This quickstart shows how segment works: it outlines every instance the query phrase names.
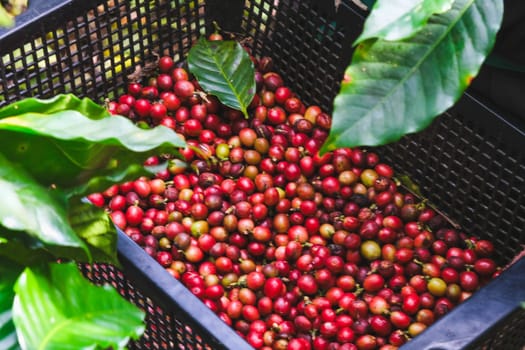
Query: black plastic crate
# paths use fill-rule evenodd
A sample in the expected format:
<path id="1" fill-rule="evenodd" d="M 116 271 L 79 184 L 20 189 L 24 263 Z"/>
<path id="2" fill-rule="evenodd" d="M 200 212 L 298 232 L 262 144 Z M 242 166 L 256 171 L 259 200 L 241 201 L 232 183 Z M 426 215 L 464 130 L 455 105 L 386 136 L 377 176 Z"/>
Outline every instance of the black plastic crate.
<path id="1" fill-rule="evenodd" d="M 135 66 L 153 58 L 154 53 L 168 54 L 181 61 L 197 37 L 213 30 L 213 21 L 217 21 L 223 29 L 250 37 L 253 53 L 258 56 L 268 55 L 274 58 L 276 69 L 305 102 L 318 104 L 329 111 L 343 72 L 351 57 L 351 43 L 361 30 L 365 13 L 348 0 L 335 7 L 331 1 L 253 0 L 206 1 L 194 0 L 103 1 L 99 0 L 32 0 L 29 11 L 19 17 L 15 29 L 0 30 L 0 106 L 30 96 L 49 97 L 64 91 L 90 97 L 101 103 L 124 91 L 127 76 Z M 510 116 L 503 117 L 471 95 L 466 94 L 456 106 L 441 116 L 424 132 L 403 138 L 400 142 L 377 149 L 384 159 L 419 184 L 430 201 L 467 232 L 495 241 L 499 263 L 506 265 L 525 245 L 525 128 Z M 124 270 L 106 265 L 82 266 L 84 273 L 97 283 L 110 282 L 126 297 L 147 311 L 148 328 L 143 339 L 130 345 L 132 349 L 241 349 L 250 347 L 177 281 L 124 235 L 120 233 L 118 251 Z M 525 311 L 519 306 L 525 299 L 525 258 L 521 260 L 407 345 L 403 349 L 522 349 L 525 345 Z"/>

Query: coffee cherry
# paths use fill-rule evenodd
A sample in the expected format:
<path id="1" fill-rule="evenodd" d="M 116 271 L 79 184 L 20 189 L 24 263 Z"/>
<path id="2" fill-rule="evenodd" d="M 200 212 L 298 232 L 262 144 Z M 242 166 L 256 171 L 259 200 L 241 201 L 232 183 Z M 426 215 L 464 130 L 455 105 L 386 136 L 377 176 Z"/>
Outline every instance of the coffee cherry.
<path id="1" fill-rule="evenodd" d="M 111 114 L 120 114 L 141 125 L 168 127 L 181 135 L 188 144 L 177 153 L 150 156 L 144 163 L 147 167 L 168 165 L 150 177 L 142 177 L 87 196 L 92 203 L 109 211 L 112 221 L 205 304 L 256 349 L 391 349 L 402 345 L 467 298 L 500 271 L 492 257 L 495 247 L 487 240 L 468 236 L 449 225 L 445 218 L 396 184 L 392 167 L 381 160 L 377 153 L 359 148 L 342 148 L 320 155 L 319 151 L 331 128 L 331 117 L 318 106 L 306 106 L 279 74 L 273 72 L 271 58 L 252 58 L 256 68 L 256 94 L 248 108 L 250 117 L 222 104 L 216 97 L 204 94 L 198 82 L 169 56 L 159 57 L 157 74 L 145 78 L 145 85 L 129 83 L 126 93 L 106 105 Z"/>
<path id="2" fill-rule="evenodd" d="M 361 250 L 361 255 L 366 259 L 370 261 L 372 261 L 380 258 L 381 256 L 381 248 L 375 241 L 369 240 L 362 242 L 360 252 Z"/>
<path id="3" fill-rule="evenodd" d="M 174 62 L 172 58 L 168 56 L 163 56 L 159 58 L 158 65 L 160 71 L 164 73 L 168 73 L 174 66 Z"/>

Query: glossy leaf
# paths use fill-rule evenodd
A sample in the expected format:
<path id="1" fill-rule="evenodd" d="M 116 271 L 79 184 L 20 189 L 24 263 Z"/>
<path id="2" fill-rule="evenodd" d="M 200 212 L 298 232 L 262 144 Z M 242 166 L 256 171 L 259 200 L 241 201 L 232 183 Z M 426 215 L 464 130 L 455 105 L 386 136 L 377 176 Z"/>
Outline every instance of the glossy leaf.
<path id="1" fill-rule="evenodd" d="M 79 196 L 75 196 L 68 202 L 59 190 L 45 188 L 36 182 L 21 168 L 12 164 L 0 154 L 0 190 L 6 201 L 11 205 L 0 206 L 0 237 L 6 239 L 0 245 L 0 255 L 22 264 L 29 264 L 45 261 L 50 261 L 53 257 L 70 258 L 85 262 L 94 259 L 100 262 L 106 262 L 118 265 L 116 254 L 116 232 L 106 212 L 89 204 L 80 202 Z M 125 176 L 102 180 L 97 178 L 82 186 L 82 190 L 98 189 L 103 185 L 107 186 L 129 176 L 143 174 L 144 167 L 137 165 L 135 171 L 125 172 Z"/>
<path id="2" fill-rule="evenodd" d="M 116 230 L 107 213 L 103 208 L 99 208 L 89 203 L 84 203 L 77 196 L 70 201 L 68 214 L 70 223 L 77 235 L 86 241 L 91 252 L 93 261 L 110 263 L 117 266 L 119 265 L 117 257 L 117 235 Z"/>
<path id="3" fill-rule="evenodd" d="M 19 348 L 15 327 L 12 318 L 12 307 L 15 293 L 14 292 L 14 286 L 15 282 L 22 270 L 22 267 L 10 261 L 0 259 L 0 349 L 7 350 L 14 350 Z"/>
<path id="4" fill-rule="evenodd" d="M 90 179 L 97 176 L 114 176 L 114 172 L 120 173 L 132 164 L 141 164 L 147 156 L 163 153 L 173 153 L 176 147 L 182 147 L 186 144 L 174 131 L 161 126 L 147 130 L 140 129 L 128 119 L 120 116 L 109 116 L 105 110 L 88 99 L 79 99 L 71 95 L 60 95 L 53 99 L 45 100 L 30 98 L 0 109 L 0 150 L 12 161 L 28 169 L 36 180 L 46 185 L 53 184 L 63 188 L 79 186 L 84 184 Z"/>
<path id="5" fill-rule="evenodd" d="M 144 331 L 144 313 L 122 298 L 115 289 L 109 286 L 98 287 L 93 285 L 83 278 L 74 263 L 54 264 L 31 268 L 26 268 L 16 283 L 15 288 L 16 295 L 13 306 L 13 319 L 16 325 L 20 344 L 23 349 L 87 349 L 104 348 L 123 349 L 130 339 L 137 339 Z"/>
<path id="6" fill-rule="evenodd" d="M 69 224 L 65 207 L 58 202 L 51 193 L 56 190 L 46 188 L 35 182 L 29 174 L 22 168 L 11 163 L 0 152 L 0 191 L 4 205 L 0 205 L 0 234 L 3 227 L 11 231 L 22 231 L 43 242 L 50 250 L 54 250 L 60 257 L 72 257 L 87 254 L 87 249 L 83 241 L 78 237 Z M 69 249 L 61 249 L 66 247 Z"/>
<path id="7" fill-rule="evenodd" d="M 39 263 L 55 261 L 57 259 L 47 247 L 37 238 L 20 231 L 10 231 L 1 226 L 0 231 L 0 255 L 1 257 L 21 265 L 30 265 Z M 67 251 L 67 246 L 63 248 L 57 248 L 54 253 L 67 256 L 76 254 L 77 249 L 73 249 L 72 254 L 61 254 L 62 252 Z M 80 256 L 86 256 L 83 252 Z"/>
<path id="8" fill-rule="evenodd" d="M 248 54 L 239 43 L 232 41 L 211 41 L 201 38 L 191 49 L 188 56 L 189 69 L 196 77 L 201 87 L 207 92 L 215 96 L 224 104 L 234 109 L 242 111 L 246 117 L 248 116 L 247 109 L 253 98 L 256 92 L 255 81 L 255 72 L 253 63 Z"/>
<path id="9" fill-rule="evenodd" d="M 109 166 L 105 169 L 101 169 L 97 170 L 96 174 L 84 182 L 72 187 L 66 188 L 64 191 L 66 196 L 69 198 L 80 195 L 85 195 L 96 192 L 100 192 L 117 183 L 122 183 L 127 181 L 134 180 L 142 176 L 149 176 L 156 173 L 168 165 L 164 163 L 157 166 L 143 166 L 137 162 L 137 157 L 135 154 L 124 151 L 118 154 L 119 162 L 113 162 L 113 166 Z"/>
<path id="10" fill-rule="evenodd" d="M 356 44 L 368 39 L 375 38 L 379 38 L 387 40 L 398 40 L 406 38 L 423 28 L 432 15 L 442 13 L 450 9 L 454 0 L 417 0 L 413 1 L 397 0 L 377 0 L 365 22 L 363 31 L 354 43 Z"/>
<path id="11" fill-rule="evenodd" d="M 499 0 L 478 1 L 470 0 L 456 0 L 451 10 L 431 17 L 426 27 L 410 38 L 400 41 L 368 40 L 359 45 L 354 53 L 352 63 L 346 70 L 339 94 L 335 98 L 331 132 L 321 150 L 325 152 L 339 147 L 374 146 L 396 141 L 405 134 L 419 131 L 428 126 L 435 117 L 453 105 L 459 98 L 478 71 L 483 61 L 493 46 L 496 34 L 501 24 L 503 5 Z"/>
<path id="12" fill-rule="evenodd" d="M 90 119 L 102 119 L 111 115 L 105 108 L 90 99 L 86 98 L 81 99 L 72 94 L 60 94 L 48 99 L 28 98 L 7 105 L 0 109 L 0 119 L 10 117 L 23 115 L 29 113 L 48 114 L 52 114 L 68 110 L 74 110 L 89 116 Z"/>

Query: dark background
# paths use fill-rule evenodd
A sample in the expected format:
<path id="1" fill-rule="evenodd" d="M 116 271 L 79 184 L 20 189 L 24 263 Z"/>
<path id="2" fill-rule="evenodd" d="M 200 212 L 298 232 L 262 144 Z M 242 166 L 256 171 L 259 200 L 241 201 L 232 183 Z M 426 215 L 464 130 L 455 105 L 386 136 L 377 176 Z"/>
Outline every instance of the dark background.
<path id="1" fill-rule="evenodd" d="M 495 47 L 482 68 L 478 76 L 473 82 L 471 89 L 474 93 L 484 96 L 488 101 L 505 114 L 509 113 L 525 122 L 525 0 L 505 0 L 504 17 L 502 26 L 497 36 Z"/>
<path id="2" fill-rule="evenodd" d="M 504 16 L 501 28 L 498 33 L 494 49 L 482 67 L 477 77 L 468 91 L 480 97 L 492 107 L 505 116 L 525 122 L 525 0 L 504 0 Z M 376 0 L 360 0 L 371 9 Z"/>

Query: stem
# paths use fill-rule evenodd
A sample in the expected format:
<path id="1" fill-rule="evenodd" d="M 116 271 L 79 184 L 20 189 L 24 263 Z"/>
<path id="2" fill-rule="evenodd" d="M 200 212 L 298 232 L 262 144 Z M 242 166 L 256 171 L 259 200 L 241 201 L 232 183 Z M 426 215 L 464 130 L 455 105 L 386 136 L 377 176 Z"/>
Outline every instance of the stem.
<path id="1" fill-rule="evenodd" d="M 198 90 L 200 91 L 196 91 L 195 90 L 194 95 L 196 95 L 202 99 L 205 103 L 209 103 L 209 101 L 207 97 L 207 94 L 205 92 Z"/>
<path id="2" fill-rule="evenodd" d="M 398 180 L 396 180 L 397 186 L 401 187 L 410 193 L 423 202 L 429 207 L 434 210 L 437 214 L 443 217 L 454 229 L 459 230 L 461 229 L 461 225 L 460 225 L 454 221 L 443 212 L 436 207 L 436 206 L 429 202 L 428 198 L 426 198 L 411 189 Z"/>
<path id="3" fill-rule="evenodd" d="M 216 21 L 214 21 L 212 22 L 214 29 L 215 33 L 219 33 L 221 32 L 221 28 L 220 27 Z"/>

